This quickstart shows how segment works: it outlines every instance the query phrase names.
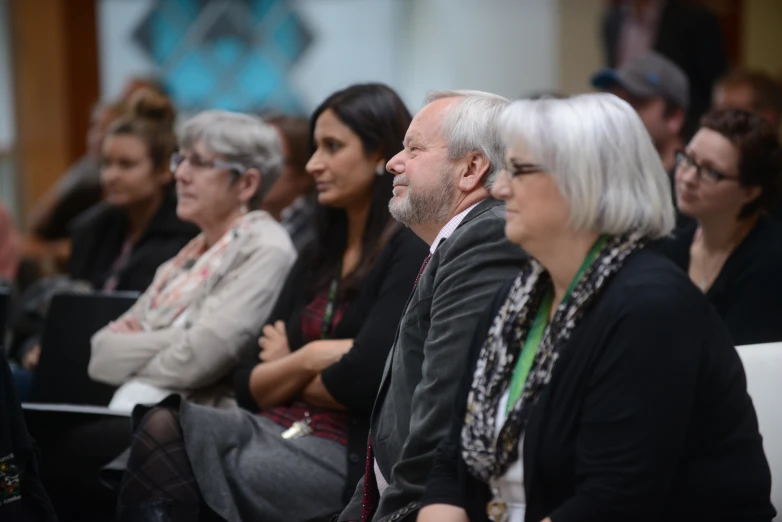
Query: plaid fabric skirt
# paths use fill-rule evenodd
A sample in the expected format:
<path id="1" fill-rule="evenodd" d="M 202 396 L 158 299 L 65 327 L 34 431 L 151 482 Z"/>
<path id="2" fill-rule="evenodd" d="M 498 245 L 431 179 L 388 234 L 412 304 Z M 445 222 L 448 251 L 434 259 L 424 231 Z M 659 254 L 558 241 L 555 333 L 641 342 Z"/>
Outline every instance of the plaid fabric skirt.
<path id="1" fill-rule="evenodd" d="M 271 420 L 239 408 L 221 409 L 196 405 L 171 396 L 160 405 L 178 408 L 184 435 L 184 442 L 198 485 L 207 504 L 218 514 L 229 522 L 256 520 L 267 522 L 303 522 L 340 512 L 343 507 L 342 497 L 347 473 L 347 447 L 331 440 L 310 436 L 289 440 L 280 437 L 284 428 Z M 124 470 L 127 460 L 127 451 L 104 469 L 104 478 L 112 476 L 115 484 L 119 473 Z M 136 421 L 140 420 L 149 408 L 137 408 L 133 416 Z"/>

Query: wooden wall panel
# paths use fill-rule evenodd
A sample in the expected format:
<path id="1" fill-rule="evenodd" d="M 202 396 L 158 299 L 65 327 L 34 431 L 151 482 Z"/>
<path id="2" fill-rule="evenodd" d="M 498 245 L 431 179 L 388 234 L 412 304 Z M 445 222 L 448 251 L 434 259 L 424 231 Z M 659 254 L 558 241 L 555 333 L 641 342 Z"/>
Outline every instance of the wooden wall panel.
<path id="1" fill-rule="evenodd" d="M 31 204 L 56 182 L 68 166 L 85 151 L 85 135 L 89 119 L 89 108 L 96 99 L 99 87 L 94 0 L 10 0 L 11 45 L 16 113 L 16 158 L 21 216 L 25 215 Z"/>
<path id="2" fill-rule="evenodd" d="M 86 150 L 86 135 L 89 127 L 92 108 L 100 97 L 99 61 L 96 16 L 96 0 L 62 0 L 67 6 L 65 10 L 65 24 L 66 74 L 68 91 L 69 153 L 72 158 L 80 157 Z"/>

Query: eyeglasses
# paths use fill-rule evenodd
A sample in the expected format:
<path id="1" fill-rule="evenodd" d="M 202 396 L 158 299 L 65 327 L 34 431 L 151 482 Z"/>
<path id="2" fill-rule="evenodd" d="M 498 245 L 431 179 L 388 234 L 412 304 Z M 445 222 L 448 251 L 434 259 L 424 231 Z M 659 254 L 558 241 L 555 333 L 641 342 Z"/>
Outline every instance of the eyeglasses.
<path id="1" fill-rule="evenodd" d="M 675 153 L 676 169 L 695 168 L 698 179 L 704 181 L 711 183 L 717 183 L 726 180 L 738 181 L 738 177 L 725 175 L 718 171 L 712 168 L 698 164 L 693 158 L 683 151 L 679 151 Z"/>
<path id="2" fill-rule="evenodd" d="M 519 176 L 533 174 L 547 171 L 546 167 L 542 165 L 531 163 L 511 163 L 511 167 L 505 169 L 509 180 Z"/>
<path id="3" fill-rule="evenodd" d="M 209 160 L 205 160 L 196 155 L 192 155 L 188 156 L 180 152 L 176 152 L 171 155 L 170 162 L 170 169 L 173 174 L 186 159 L 192 168 L 199 170 L 202 169 L 215 168 L 227 170 L 241 176 L 247 169 L 239 163 L 223 161 L 218 159 Z"/>

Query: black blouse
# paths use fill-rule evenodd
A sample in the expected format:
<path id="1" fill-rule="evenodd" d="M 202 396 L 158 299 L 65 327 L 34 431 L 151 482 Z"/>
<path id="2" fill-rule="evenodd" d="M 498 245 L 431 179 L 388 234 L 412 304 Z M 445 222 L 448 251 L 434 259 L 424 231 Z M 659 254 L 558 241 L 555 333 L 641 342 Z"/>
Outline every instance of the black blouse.
<path id="1" fill-rule="evenodd" d="M 379 256 L 374 266 L 359 284 L 357 293 L 352 297 L 332 335 L 332 339 L 355 339 L 351 350 L 337 362 L 322 372 L 321 377 L 324 385 L 332 396 L 345 407 L 351 416 L 348 443 L 348 474 L 345 498 L 350 499 L 358 481 L 363 474 L 370 417 L 388 353 L 392 345 L 398 324 L 420 268 L 428 252 L 428 246 L 409 229 L 400 228 L 392 237 Z M 277 302 L 265 324 L 271 324 L 278 320 L 285 321 L 289 347 L 293 352 L 305 344 L 301 330 L 301 314 L 312 298 L 312 275 L 309 265 L 309 257 L 305 251 L 301 255 L 289 274 Z M 251 411 L 259 410 L 249 390 L 250 375 L 258 360 L 259 349 L 256 345 L 245 351 L 249 355 L 234 371 L 234 389 L 239 405 Z"/>
<path id="2" fill-rule="evenodd" d="M 728 258 L 713 284 L 705 294 L 717 310 L 727 326 L 735 345 L 742 345 L 782 341 L 782 225 L 771 217 L 760 216 L 756 225 Z M 675 238 L 662 244 L 663 251 L 687 274 L 690 264 L 690 249 L 697 226 L 695 222 L 677 234 Z"/>
<path id="3" fill-rule="evenodd" d="M 770 501 L 771 478 L 741 362 L 720 317 L 680 270 L 658 253 L 643 249 L 630 257 L 582 319 L 563 348 L 551 380 L 533 408 L 525 434 L 523 452 L 524 481 L 527 503 L 526 522 L 537 522 L 549 517 L 555 522 L 615 522 L 770 521 L 775 513 Z M 486 521 L 486 503 L 491 497 L 487 486 L 470 475 L 461 456 L 461 433 L 465 409 L 477 357 L 491 322 L 510 291 L 511 281 L 500 290 L 476 331 L 467 372 L 463 379 L 450 435 L 440 445 L 423 504 L 446 504 L 465 507 L 472 522 Z"/>
<path id="4" fill-rule="evenodd" d="M 94 289 L 101 290 L 113 274 L 117 279 L 115 290 L 143 292 L 149 287 L 159 266 L 173 257 L 201 231 L 194 224 L 180 220 L 176 213 L 177 202 L 175 193 L 172 187 L 166 193 L 160 207 L 148 225 L 138 243 L 134 244 L 126 263 L 119 269 L 113 266 L 120 255 L 127 237 L 129 225 L 126 211 L 104 202 L 94 206 L 75 219 L 71 227 L 72 250 L 68 271 L 73 279 L 88 281 Z"/>

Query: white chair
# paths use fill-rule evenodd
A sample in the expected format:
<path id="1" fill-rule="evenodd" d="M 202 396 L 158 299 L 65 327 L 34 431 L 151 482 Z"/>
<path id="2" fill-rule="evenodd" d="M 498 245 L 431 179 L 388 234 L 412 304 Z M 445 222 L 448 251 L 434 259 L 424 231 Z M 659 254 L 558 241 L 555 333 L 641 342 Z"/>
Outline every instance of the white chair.
<path id="1" fill-rule="evenodd" d="M 743 363 L 747 377 L 748 389 L 756 411 L 765 451 L 772 472 L 772 488 L 771 499 L 777 511 L 782 511 L 782 409 L 779 404 L 782 399 L 782 343 L 763 344 L 742 346 L 736 348 Z M 776 520 L 782 520 L 782 513 L 778 513 Z"/>

